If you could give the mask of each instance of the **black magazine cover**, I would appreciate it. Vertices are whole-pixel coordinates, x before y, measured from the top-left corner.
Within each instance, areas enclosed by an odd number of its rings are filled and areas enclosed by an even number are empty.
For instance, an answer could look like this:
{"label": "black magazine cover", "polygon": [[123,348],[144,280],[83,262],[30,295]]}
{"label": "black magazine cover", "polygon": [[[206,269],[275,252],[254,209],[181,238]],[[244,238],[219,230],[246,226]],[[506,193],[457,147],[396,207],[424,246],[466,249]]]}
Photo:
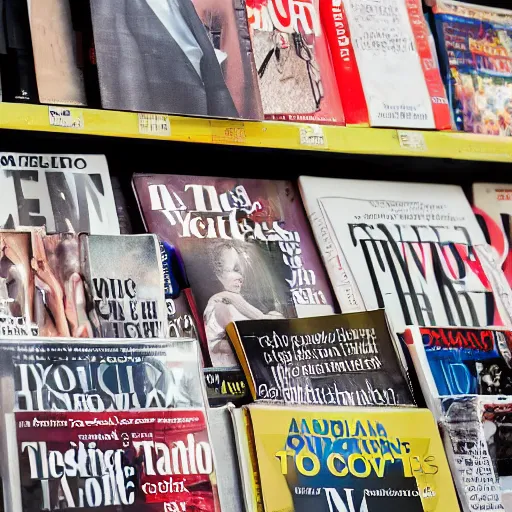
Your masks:
{"label": "black magazine cover", "polygon": [[255,400],[296,404],[352,406],[415,406],[408,379],[403,353],[390,332],[384,309],[369,312],[302,319],[249,321],[233,322],[227,329],[244,369]]}
{"label": "black magazine cover", "polygon": [[1,0],[0,5],[0,57],[2,100],[8,102],[39,103],[33,54],[27,2],[23,0]]}

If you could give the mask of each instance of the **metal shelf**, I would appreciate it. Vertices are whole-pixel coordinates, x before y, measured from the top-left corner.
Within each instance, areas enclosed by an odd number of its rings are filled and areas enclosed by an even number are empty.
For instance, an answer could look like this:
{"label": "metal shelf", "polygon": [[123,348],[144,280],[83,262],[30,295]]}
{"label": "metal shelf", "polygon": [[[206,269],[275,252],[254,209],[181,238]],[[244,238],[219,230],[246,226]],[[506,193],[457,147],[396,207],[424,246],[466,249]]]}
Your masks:
{"label": "metal shelf", "polygon": [[456,132],[445,132],[326,126],[294,123],[223,120],[166,115],[144,114],[127,112],[35,105],[0,103],[0,128],[5,129],[91,135],[113,137],[163,140],[257,148],[272,148],[288,150],[301,150],[353,154],[420,157],[493,162],[512,162],[512,138],[497,137]]}

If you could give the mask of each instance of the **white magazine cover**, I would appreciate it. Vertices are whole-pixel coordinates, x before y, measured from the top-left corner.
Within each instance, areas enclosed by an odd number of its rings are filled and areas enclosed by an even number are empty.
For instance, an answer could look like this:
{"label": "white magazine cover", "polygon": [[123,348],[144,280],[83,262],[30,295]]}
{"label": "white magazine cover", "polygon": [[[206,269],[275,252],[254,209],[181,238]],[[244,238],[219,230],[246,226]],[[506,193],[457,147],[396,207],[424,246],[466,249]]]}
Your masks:
{"label": "white magazine cover", "polygon": [[13,229],[22,226],[32,227],[45,226],[48,233],[61,232],[85,232],[93,234],[119,234],[119,225],[111,182],[107,162],[104,155],[14,153],[13,153],[4,152],[0,154],[0,189],[2,193],[2,200],[0,204],[0,228]]}
{"label": "white magazine cover", "polygon": [[440,425],[446,454],[458,493],[463,512],[470,512],[481,510],[508,512],[512,511],[512,474],[510,470],[512,460],[507,456],[510,449],[510,433],[512,409],[512,401],[502,397],[461,396],[442,399],[441,404],[443,413]]}
{"label": "white magazine cover", "polygon": [[496,250],[498,255],[500,267],[503,268],[509,282],[512,282],[512,261],[510,253],[510,242],[512,231],[511,217],[512,215],[512,184],[484,183],[473,183],[473,201],[474,211],[485,233],[488,243],[492,245]]}
{"label": "white magazine cover", "polygon": [[417,51],[408,11],[404,0],[389,0],[384,3],[377,3],[373,0],[343,0],[350,29],[350,35],[367,104],[371,126],[428,128],[432,129],[436,127],[430,97],[420,59]]}
{"label": "white magazine cover", "polygon": [[482,232],[462,189],[458,186],[394,182],[349,180],[311,177],[301,177],[299,181],[304,204],[342,312],[364,311],[385,308],[392,324],[397,332],[402,332],[407,325],[441,325],[466,326],[510,325],[509,311],[504,304],[511,292],[502,273],[495,265],[494,253],[489,250]]}

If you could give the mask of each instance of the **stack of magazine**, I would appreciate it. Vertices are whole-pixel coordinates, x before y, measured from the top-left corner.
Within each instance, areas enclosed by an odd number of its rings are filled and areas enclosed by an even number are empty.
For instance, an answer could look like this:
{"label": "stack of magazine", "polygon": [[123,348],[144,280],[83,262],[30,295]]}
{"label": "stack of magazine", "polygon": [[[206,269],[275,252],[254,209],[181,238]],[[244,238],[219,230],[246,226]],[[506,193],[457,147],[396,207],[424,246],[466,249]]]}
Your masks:
{"label": "stack of magazine", "polygon": [[200,504],[200,510],[219,510],[214,457],[206,416],[205,391],[201,381],[197,342],[191,339],[144,342],[137,340],[41,339],[2,341],[0,347],[1,442],[3,455],[1,465],[5,510],[9,512],[80,509],[86,510],[119,508],[140,511],[175,510],[180,512]]}
{"label": "stack of magazine", "polygon": [[434,511],[457,510],[457,500],[436,423],[428,410],[416,408],[399,340],[390,330],[384,310],[307,319],[233,322],[227,329],[246,374],[254,403],[239,409],[232,409],[246,509],[272,511],[286,510],[305,512],[309,510],[375,511],[380,510]]}

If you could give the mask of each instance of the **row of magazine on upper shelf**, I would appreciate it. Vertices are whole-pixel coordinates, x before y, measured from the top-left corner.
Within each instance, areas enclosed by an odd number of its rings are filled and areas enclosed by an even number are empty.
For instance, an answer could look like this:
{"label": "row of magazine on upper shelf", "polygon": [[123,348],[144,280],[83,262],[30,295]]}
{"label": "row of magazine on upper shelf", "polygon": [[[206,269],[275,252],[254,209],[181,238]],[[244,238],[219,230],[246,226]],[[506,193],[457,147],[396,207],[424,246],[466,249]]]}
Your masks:
{"label": "row of magazine on upper shelf", "polygon": [[133,187],[148,234],[126,235],[128,210],[103,156],[0,153],[2,203],[0,242],[0,432],[3,455],[0,464],[6,512],[135,505],[141,511],[369,512],[393,510],[448,512],[460,510],[449,469],[463,510],[512,510],[512,315],[510,251],[512,185],[474,184],[472,207],[458,186],[301,177],[298,182],[156,174],[133,174]]}
{"label": "row of magazine on upper shelf", "polygon": [[447,130],[454,128],[469,132],[510,136],[512,128],[512,11],[476,6],[452,0],[436,0],[435,6],[424,15],[421,0],[387,0],[381,6],[370,0],[104,0],[4,0],[0,36],[0,62],[4,101],[58,104],[121,110],[250,119],[267,119],[303,122]]}

